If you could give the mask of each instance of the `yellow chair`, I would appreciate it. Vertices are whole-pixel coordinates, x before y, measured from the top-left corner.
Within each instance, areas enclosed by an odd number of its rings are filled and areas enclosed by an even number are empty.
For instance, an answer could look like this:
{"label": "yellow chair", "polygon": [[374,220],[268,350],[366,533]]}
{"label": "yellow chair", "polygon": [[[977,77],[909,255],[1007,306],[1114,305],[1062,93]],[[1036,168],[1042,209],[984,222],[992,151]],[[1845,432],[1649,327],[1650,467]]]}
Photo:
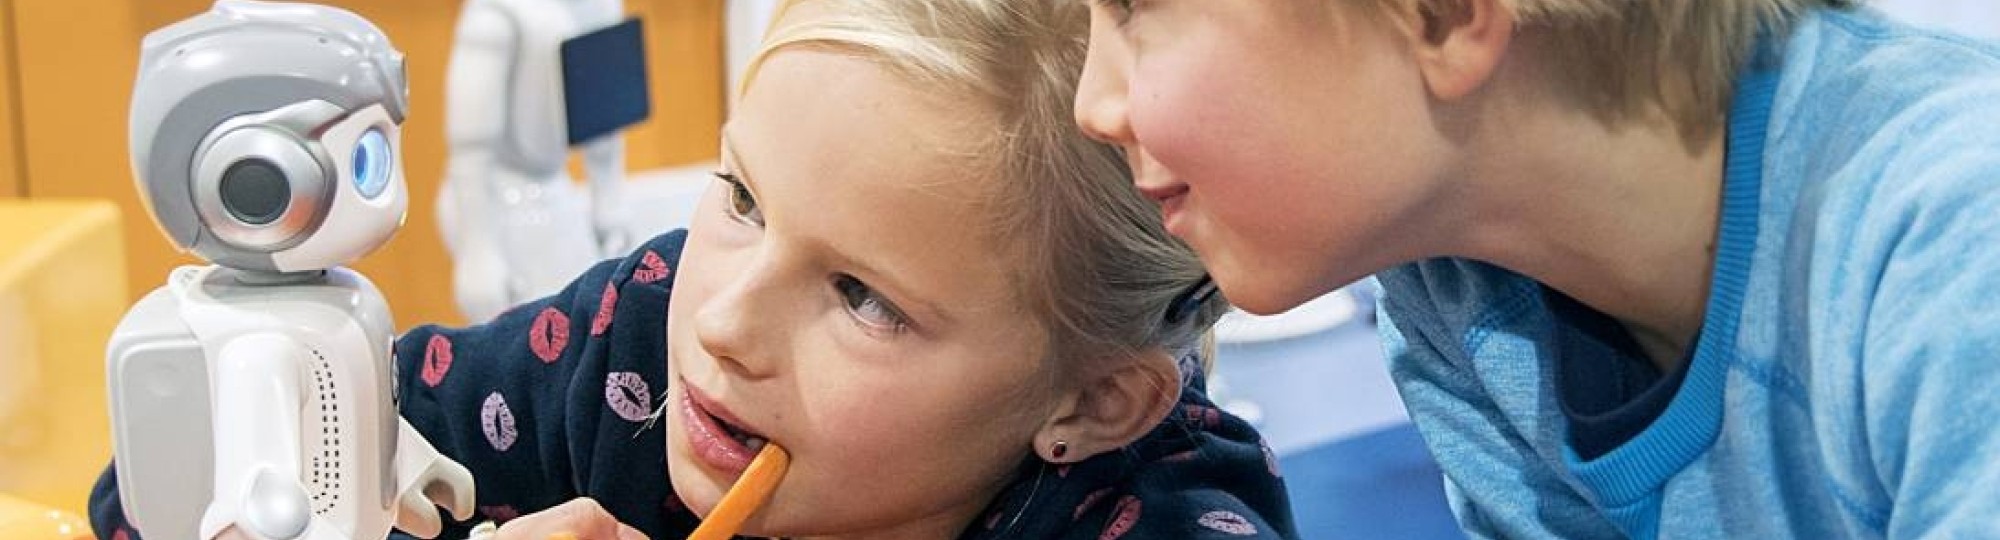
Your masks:
{"label": "yellow chair", "polygon": [[82,540],[92,538],[92,534],[87,522],[73,514],[21,499],[0,494],[0,538],[11,540]]}
{"label": "yellow chair", "polygon": [[[105,200],[26,199],[0,201],[0,494],[26,500],[0,503],[40,505],[78,515],[87,514],[87,498],[93,482],[112,454],[105,388],[104,357],[107,340],[129,304],[118,206]],[[43,538],[47,536],[16,536],[0,521],[0,538]]]}

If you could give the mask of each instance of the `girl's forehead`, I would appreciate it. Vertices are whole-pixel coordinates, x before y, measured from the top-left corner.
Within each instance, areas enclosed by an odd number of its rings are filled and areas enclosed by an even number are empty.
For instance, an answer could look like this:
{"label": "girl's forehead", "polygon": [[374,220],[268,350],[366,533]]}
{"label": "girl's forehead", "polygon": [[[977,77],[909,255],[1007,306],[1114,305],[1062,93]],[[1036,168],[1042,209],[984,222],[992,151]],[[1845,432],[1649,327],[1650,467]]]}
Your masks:
{"label": "girl's forehead", "polygon": [[862,182],[882,190],[912,190],[973,205],[991,199],[994,166],[993,143],[1003,137],[997,116],[973,99],[966,99],[913,80],[864,56],[848,52],[800,48],[781,51],[766,60],[761,76],[752,84],[723,134],[736,160],[763,161],[782,160],[831,181],[836,177],[852,175],[847,183]]}
{"label": "girl's forehead", "polygon": [[847,260],[877,272],[884,288],[942,306],[944,311],[986,310],[1019,303],[1011,277],[1021,271],[1010,237],[996,230],[999,179],[987,150],[1000,127],[995,117],[964,101],[928,91],[873,62],[850,55],[803,49],[770,57],[724,132],[725,159],[749,184],[764,212],[768,235],[784,236],[818,248],[832,260]]}

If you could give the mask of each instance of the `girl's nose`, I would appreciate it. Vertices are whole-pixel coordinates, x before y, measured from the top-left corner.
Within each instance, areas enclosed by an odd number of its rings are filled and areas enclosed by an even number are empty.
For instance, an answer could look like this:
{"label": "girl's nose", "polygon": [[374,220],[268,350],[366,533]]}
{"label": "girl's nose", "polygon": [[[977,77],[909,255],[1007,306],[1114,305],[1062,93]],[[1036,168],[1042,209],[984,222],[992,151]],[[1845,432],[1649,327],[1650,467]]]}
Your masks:
{"label": "girl's nose", "polygon": [[758,268],[761,263],[754,263],[732,277],[696,311],[695,334],[701,346],[724,370],[746,378],[763,378],[773,374],[777,366],[769,359],[785,340],[783,323],[779,320],[782,314],[770,310],[784,303],[771,301],[777,292],[770,284],[769,272]]}

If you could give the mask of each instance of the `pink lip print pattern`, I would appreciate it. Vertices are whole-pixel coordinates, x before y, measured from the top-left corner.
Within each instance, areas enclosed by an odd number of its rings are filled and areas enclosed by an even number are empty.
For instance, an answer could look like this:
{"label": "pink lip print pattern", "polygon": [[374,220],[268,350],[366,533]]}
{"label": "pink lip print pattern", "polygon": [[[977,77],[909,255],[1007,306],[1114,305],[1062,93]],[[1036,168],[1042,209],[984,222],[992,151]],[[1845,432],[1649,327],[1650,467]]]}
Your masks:
{"label": "pink lip print pattern", "polygon": [[647,419],[653,408],[648,383],[636,372],[614,372],[607,375],[605,394],[606,403],[619,417],[632,422],[641,422]]}
{"label": "pink lip print pattern", "polygon": [[1140,516],[1142,504],[1138,498],[1128,494],[1120,500],[1113,513],[1113,517],[1099,537],[1099,540],[1115,540],[1122,537],[1134,527]]}
{"label": "pink lip print pattern", "polygon": [[442,335],[434,334],[427,342],[422,370],[420,376],[427,385],[434,388],[438,386],[449,370],[453,361],[452,345],[449,339]]}
{"label": "pink lip print pattern", "polygon": [[640,265],[633,273],[633,278],[641,283],[650,284],[660,281],[669,275],[670,271],[663,260],[656,252],[649,250],[643,256]]}
{"label": "pink lip print pattern", "polygon": [[1221,421],[1220,411],[1214,408],[1192,404],[1183,406],[1183,411],[1191,428],[1210,430],[1220,427]]}
{"label": "pink lip print pattern", "polygon": [[1250,536],[1256,534],[1256,527],[1241,515],[1234,512],[1223,510],[1217,510],[1206,513],[1198,518],[1197,523],[1205,527],[1216,531],[1239,536]]}
{"label": "pink lip print pattern", "polygon": [[1073,510],[1073,521],[1081,518],[1083,514],[1093,508],[1105,497],[1111,493],[1112,488],[1103,488],[1087,494],[1083,501]]}
{"label": "pink lip print pattern", "polygon": [[481,423],[484,434],[494,450],[505,452],[519,439],[515,419],[503,396],[497,391],[488,396],[481,408]]}
{"label": "pink lip print pattern", "polygon": [[618,295],[615,284],[608,282],[605,287],[598,310],[593,318],[590,332],[591,336],[601,336],[608,328],[612,322],[613,312],[617,302]]}
{"label": "pink lip print pattern", "polygon": [[558,360],[569,339],[569,317],[554,307],[549,307],[540,312],[530,328],[530,346],[534,354],[545,363],[552,363]]}

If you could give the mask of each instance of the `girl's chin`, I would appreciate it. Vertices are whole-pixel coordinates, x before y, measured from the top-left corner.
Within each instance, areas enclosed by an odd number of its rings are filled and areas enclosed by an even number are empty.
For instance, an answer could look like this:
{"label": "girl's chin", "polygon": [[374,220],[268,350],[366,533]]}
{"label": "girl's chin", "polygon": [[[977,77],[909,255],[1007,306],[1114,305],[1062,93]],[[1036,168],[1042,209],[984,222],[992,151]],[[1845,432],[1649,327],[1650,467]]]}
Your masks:
{"label": "girl's chin", "polygon": [[685,507],[699,516],[705,516],[713,509],[729,486],[709,479],[706,472],[693,463],[682,463],[686,458],[675,457],[670,459],[669,473],[673,490],[672,494]]}

